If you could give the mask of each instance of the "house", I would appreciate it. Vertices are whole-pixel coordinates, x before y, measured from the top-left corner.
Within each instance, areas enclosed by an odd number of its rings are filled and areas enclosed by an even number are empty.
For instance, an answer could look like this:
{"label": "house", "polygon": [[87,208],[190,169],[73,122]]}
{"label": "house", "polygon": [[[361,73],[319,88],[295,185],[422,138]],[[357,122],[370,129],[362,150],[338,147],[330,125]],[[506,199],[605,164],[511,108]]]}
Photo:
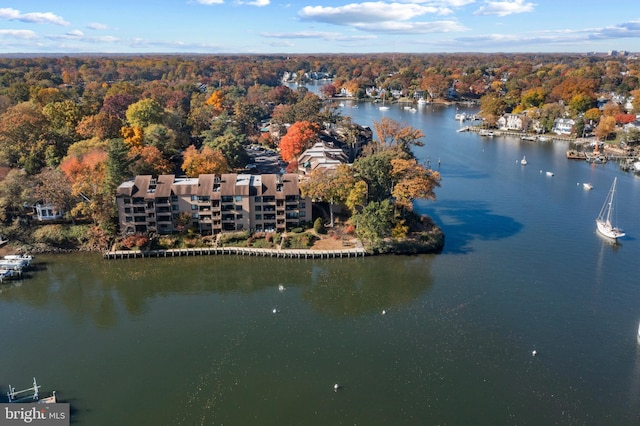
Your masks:
{"label": "house", "polygon": [[570,135],[576,122],[572,119],[566,118],[558,118],[554,120],[554,125],[551,131],[559,135]]}
{"label": "house", "polygon": [[331,144],[328,144],[324,142],[318,142],[310,148],[304,151],[298,158],[298,170],[303,174],[308,174],[317,169],[323,169],[327,170],[334,169],[339,165],[348,163],[348,157],[342,149],[336,148]]}
{"label": "house", "polygon": [[299,176],[295,174],[267,174],[261,175],[239,174],[203,174],[196,178],[178,177],[174,175],[161,175],[155,178],[149,175],[137,176],[132,180],[123,183],[117,188],[116,199],[120,231],[124,234],[137,233],[148,233],[169,234],[180,230],[184,226],[191,228],[195,227],[203,235],[213,235],[226,231],[238,231],[242,230],[283,232],[293,227],[298,227],[311,220],[311,199],[300,196],[299,183]]}
{"label": "house", "polygon": [[33,206],[34,212],[36,216],[39,221],[45,221],[62,219],[64,215],[63,211],[50,203],[46,203],[42,204],[38,203]]}
{"label": "house", "polygon": [[526,117],[522,114],[506,114],[497,119],[497,123],[498,130],[513,131],[521,131],[525,129]]}

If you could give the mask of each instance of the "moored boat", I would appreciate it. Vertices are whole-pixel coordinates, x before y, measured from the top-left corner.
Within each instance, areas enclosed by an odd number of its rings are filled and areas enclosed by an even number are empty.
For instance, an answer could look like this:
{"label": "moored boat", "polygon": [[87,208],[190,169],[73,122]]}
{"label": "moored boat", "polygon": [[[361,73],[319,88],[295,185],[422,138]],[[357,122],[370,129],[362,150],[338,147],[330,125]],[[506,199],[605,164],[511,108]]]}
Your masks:
{"label": "moored boat", "polygon": [[615,192],[617,180],[617,176],[613,182],[606,199],[596,220],[597,230],[604,236],[615,240],[625,236],[625,233],[613,223],[614,217],[614,212]]}
{"label": "moored boat", "polygon": [[593,189],[593,186],[589,183],[583,183],[583,188],[589,190]]}
{"label": "moored boat", "polygon": [[526,156],[523,156],[522,160],[520,161],[521,165],[527,165],[528,163],[526,159]]}

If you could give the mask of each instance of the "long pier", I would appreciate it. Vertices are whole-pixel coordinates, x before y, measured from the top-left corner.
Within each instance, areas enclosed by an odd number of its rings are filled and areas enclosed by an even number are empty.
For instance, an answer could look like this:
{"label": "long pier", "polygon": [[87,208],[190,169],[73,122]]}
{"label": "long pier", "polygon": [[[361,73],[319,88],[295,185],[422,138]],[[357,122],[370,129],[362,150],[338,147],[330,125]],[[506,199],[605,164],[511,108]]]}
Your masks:
{"label": "long pier", "polygon": [[163,257],[197,256],[212,255],[232,255],[255,256],[285,258],[312,259],[346,258],[353,257],[363,257],[369,254],[363,248],[359,247],[346,249],[330,250],[321,250],[279,249],[270,249],[243,247],[205,247],[201,248],[190,248],[158,250],[126,250],[108,251],[103,254],[103,258],[108,259],[121,259]]}

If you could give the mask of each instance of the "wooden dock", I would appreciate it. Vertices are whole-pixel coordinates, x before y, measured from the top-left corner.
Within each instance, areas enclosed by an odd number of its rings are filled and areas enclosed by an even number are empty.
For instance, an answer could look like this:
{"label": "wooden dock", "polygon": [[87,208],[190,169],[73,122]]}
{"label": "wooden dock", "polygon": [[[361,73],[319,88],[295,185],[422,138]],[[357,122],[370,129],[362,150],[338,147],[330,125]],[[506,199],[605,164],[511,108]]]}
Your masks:
{"label": "wooden dock", "polygon": [[122,250],[105,252],[102,256],[106,259],[126,259],[139,258],[162,257],[198,256],[219,255],[231,255],[254,256],[285,258],[310,259],[319,259],[363,257],[369,254],[362,248],[354,248],[334,250],[317,250],[285,249],[270,249],[243,247],[205,247],[201,248],[168,249],[164,250]]}

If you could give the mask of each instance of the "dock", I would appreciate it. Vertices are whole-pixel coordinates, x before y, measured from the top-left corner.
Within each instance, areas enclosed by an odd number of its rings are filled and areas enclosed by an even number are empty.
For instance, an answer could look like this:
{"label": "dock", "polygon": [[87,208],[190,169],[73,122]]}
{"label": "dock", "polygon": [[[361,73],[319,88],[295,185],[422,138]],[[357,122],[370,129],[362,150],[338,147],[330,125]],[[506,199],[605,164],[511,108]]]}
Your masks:
{"label": "dock", "polygon": [[364,248],[358,247],[345,249],[331,250],[293,249],[271,249],[244,247],[204,247],[200,248],[190,248],[158,250],[126,250],[108,251],[103,254],[103,258],[108,259],[119,259],[175,257],[190,256],[232,255],[243,256],[256,256],[267,257],[307,259],[320,259],[362,257],[369,255]]}

